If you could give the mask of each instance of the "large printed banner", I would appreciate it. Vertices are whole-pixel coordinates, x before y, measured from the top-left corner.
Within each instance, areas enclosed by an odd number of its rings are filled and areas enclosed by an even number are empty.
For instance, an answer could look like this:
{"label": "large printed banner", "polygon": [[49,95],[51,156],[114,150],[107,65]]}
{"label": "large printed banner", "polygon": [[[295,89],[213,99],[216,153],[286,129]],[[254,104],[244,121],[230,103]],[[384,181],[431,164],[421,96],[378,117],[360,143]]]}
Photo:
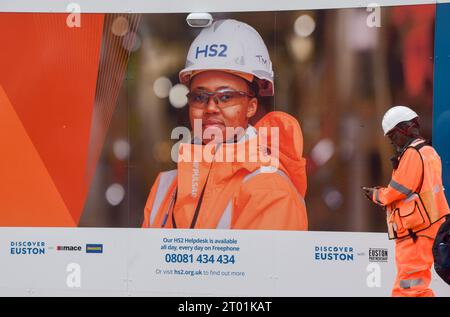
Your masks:
{"label": "large printed banner", "polygon": [[[116,14],[0,13],[0,33],[9,45],[2,49],[0,63],[0,145],[3,150],[0,159],[2,209],[0,213],[0,226],[37,227],[161,227],[176,186],[178,194],[173,209],[181,214],[179,227],[188,227],[196,206],[202,205],[195,228],[213,228],[217,226],[230,200],[234,198],[231,227],[238,229],[328,230],[382,232],[386,230],[383,210],[365,199],[361,186],[387,186],[392,170],[390,158],[394,151],[381,126],[382,115],[393,104],[411,104],[419,115],[422,137],[432,139],[433,38],[435,5],[380,7],[371,12],[361,8],[304,11],[215,13],[216,25],[194,41],[202,29],[187,26],[185,14]],[[209,95],[200,92],[219,79],[217,72],[205,70],[226,68],[235,69],[219,73],[221,81],[238,79],[237,94]],[[259,223],[252,222],[245,206],[253,210]],[[202,109],[209,102],[217,103],[217,107]],[[242,136],[240,147],[230,141]],[[173,227],[170,216],[165,226]],[[258,218],[267,211],[266,221]],[[220,139],[227,142],[215,148]],[[277,213],[277,222],[269,216]],[[280,219],[280,209],[287,210]],[[206,191],[199,205],[202,190]]]}
{"label": "large printed banner", "polygon": [[[394,242],[387,239],[386,209],[364,194],[362,187],[387,187],[400,156],[382,128],[383,114],[393,105],[410,105],[418,115],[422,138],[432,141],[435,4],[423,4],[324,9],[270,11],[212,12],[213,25],[195,28],[186,23],[186,13],[106,13],[95,8],[87,13],[75,2],[65,13],[19,12],[6,8],[0,15],[0,36],[6,44],[0,51],[0,295],[166,295],[287,296],[390,296],[396,273]],[[450,289],[433,275],[432,288],[437,296],[450,296]],[[396,186],[400,194],[419,190]]]}
{"label": "large printed banner", "polygon": [[[2,267],[0,274],[0,295],[5,296],[229,296],[263,296],[351,296],[356,297],[379,296],[389,296],[395,276],[394,250],[393,243],[387,240],[385,234],[377,233],[299,232],[205,230],[146,230],[128,229],[124,230],[83,228],[79,229],[7,228],[0,232]],[[448,286],[434,274],[431,286],[438,296],[450,296]]]}

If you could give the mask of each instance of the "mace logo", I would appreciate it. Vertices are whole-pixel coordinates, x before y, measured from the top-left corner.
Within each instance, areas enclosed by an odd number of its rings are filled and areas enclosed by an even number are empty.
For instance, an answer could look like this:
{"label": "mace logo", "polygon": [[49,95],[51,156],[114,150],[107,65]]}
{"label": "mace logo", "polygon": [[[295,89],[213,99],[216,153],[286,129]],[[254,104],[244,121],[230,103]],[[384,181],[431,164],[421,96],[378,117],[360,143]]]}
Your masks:
{"label": "mace logo", "polygon": [[315,261],[341,261],[346,262],[354,260],[354,251],[353,247],[343,246],[315,246]]}
{"label": "mace logo", "polygon": [[86,244],[86,253],[103,253],[103,244]]}
{"label": "mace logo", "polygon": [[387,262],[388,260],[388,249],[384,248],[369,248],[369,262]]}
{"label": "mace logo", "polygon": [[10,244],[10,254],[13,255],[41,255],[45,254],[45,242],[41,241],[11,241]]}
{"label": "mace logo", "polygon": [[56,251],[82,251],[82,247],[80,246],[56,246]]}

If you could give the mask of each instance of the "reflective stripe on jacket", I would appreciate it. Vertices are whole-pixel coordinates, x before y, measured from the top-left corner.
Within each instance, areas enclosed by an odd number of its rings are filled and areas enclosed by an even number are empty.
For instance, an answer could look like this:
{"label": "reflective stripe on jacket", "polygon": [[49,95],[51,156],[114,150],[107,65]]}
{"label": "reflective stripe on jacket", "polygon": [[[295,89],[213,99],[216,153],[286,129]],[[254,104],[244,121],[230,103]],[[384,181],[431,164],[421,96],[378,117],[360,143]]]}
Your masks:
{"label": "reflective stripe on jacket", "polygon": [[398,168],[393,171],[391,181],[387,187],[377,189],[374,193],[372,198],[374,202],[382,206],[386,206],[388,230],[390,238],[401,238],[426,229],[449,213],[449,207],[446,200],[441,176],[442,172],[441,161],[439,156],[432,146],[425,145],[424,140],[418,139],[410,144],[403,152],[400,158]]}

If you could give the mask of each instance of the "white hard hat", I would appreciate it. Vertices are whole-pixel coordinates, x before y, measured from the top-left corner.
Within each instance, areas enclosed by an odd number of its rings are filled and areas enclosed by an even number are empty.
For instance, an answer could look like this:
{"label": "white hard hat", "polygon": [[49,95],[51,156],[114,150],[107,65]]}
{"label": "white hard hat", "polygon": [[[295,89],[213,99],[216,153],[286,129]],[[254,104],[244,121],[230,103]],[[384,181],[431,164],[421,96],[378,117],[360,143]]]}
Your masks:
{"label": "white hard hat", "polygon": [[193,75],[206,70],[223,70],[240,76],[250,81],[255,77],[258,84],[260,96],[273,96],[274,92],[274,74],[272,69],[272,65],[267,48],[263,40],[257,31],[252,27],[245,23],[230,19],[215,21],[211,26],[204,28],[191,44],[187,57],[185,67],[179,74],[180,82],[187,85]]}
{"label": "white hard hat", "polygon": [[382,122],[382,127],[385,135],[401,122],[408,121],[418,117],[417,113],[411,109],[407,107],[403,106],[394,106],[387,111],[384,116]]}

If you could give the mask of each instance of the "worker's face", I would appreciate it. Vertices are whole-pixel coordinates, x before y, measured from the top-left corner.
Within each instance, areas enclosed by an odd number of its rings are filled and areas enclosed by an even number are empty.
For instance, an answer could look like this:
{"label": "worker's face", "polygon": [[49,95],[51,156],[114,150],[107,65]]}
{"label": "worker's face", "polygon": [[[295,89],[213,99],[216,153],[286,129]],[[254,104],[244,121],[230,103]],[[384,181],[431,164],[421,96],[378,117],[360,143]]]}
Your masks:
{"label": "worker's face", "polygon": [[391,142],[394,147],[395,151],[398,152],[402,151],[405,146],[409,142],[413,139],[420,137],[419,127],[417,122],[411,121],[400,122],[392,131],[390,131],[387,135]]}
{"label": "worker's face", "polygon": [[[189,102],[189,113],[191,126],[194,127],[194,119],[201,119],[203,136],[206,129],[211,128],[217,128],[221,131],[222,141],[230,140],[235,136],[226,134],[226,127],[236,128],[240,127],[246,130],[249,118],[255,115],[258,104],[257,98],[247,96],[244,94],[232,94],[227,95],[221,95],[220,101],[218,95],[209,98],[209,100],[203,104],[190,99]],[[190,94],[198,94],[197,100],[201,100],[201,93],[236,91],[247,93],[251,93],[247,82],[242,78],[225,72],[217,71],[205,71],[194,76],[190,83]],[[202,137],[203,143],[206,144],[212,141],[215,137],[209,138]]]}
{"label": "worker's face", "polygon": [[394,149],[397,153],[400,152],[410,139],[410,138],[405,135],[396,129],[395,128],[386,135],[389,139],[391,144],[393,145]]}

